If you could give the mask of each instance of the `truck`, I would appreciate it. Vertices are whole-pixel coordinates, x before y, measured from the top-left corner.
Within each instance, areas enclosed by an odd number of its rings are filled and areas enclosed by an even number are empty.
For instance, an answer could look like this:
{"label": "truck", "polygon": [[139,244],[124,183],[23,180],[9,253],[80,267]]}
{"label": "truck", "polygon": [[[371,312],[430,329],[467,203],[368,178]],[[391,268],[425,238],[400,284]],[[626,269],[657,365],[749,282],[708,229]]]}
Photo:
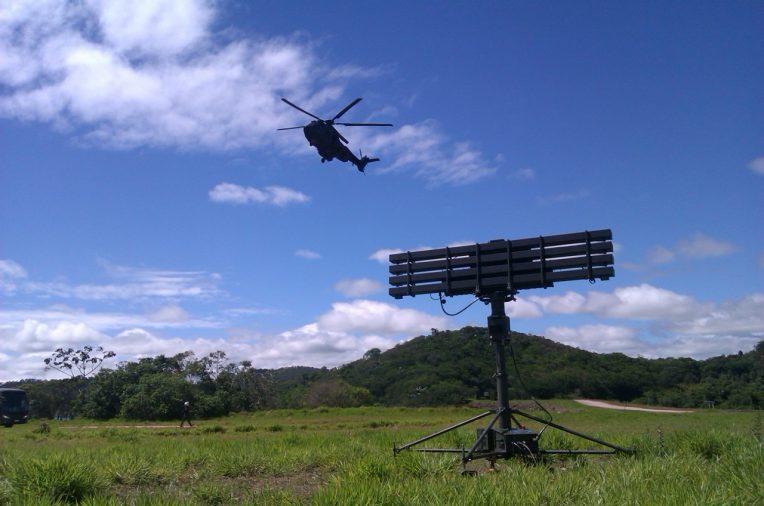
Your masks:
{"label": "truck", "polygon": [[11,427],[15,424],[26,423],[29,417],[29,404],[26,392],[20,389],[14,388],[0,388],[0,423],[6,427]]}

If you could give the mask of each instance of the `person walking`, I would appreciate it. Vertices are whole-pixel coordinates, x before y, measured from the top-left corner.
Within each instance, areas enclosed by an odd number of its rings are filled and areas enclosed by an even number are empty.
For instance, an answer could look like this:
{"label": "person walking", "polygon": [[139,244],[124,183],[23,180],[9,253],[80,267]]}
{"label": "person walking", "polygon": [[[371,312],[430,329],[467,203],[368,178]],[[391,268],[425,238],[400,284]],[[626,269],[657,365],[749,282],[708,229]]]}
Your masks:
{"label": "person walking", "polygon": [[190,414],[191,410],[190,402],[186,401],[185,400],[183,407],[183,411],[182,418],[180,426],[181,428],[184,427],[184,422],[188,422],[189,427],[193,427],[193,423],[192,425],[191,420]]}

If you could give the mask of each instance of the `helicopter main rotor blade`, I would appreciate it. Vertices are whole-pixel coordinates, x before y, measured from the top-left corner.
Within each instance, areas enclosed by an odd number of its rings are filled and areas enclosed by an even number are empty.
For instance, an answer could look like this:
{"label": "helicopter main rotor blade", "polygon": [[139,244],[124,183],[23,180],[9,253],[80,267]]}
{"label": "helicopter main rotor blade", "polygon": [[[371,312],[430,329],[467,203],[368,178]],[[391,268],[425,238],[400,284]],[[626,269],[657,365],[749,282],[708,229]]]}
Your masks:
{"label": "helicopter main rotor blade", "polygon": [[320,121],[324,121],[322,119],[315,115],[303,109],[291,102],[284,98],[281,98],[282,101],[300,111]]}
{"label": "helicopter main rotor blade", "polygon": [[332,118],[332,121],[338,119],[342,116],[350,109],[353,107],[363,99],[361,98],[357,98],[354,100],[339,112]]}
{"label": "helicopter main rotor blade", "polygon": [[294,126],[296,127],[279,128],[276,130],[280,131],[284,130],[301,129],[305,127],[303,126]]}
{"label": "helicopter main rotor blade", "polygon": [[336,123],[334,124],[345,126],[388,126],[392,127],[393,125],[394,124],[373,123]]}

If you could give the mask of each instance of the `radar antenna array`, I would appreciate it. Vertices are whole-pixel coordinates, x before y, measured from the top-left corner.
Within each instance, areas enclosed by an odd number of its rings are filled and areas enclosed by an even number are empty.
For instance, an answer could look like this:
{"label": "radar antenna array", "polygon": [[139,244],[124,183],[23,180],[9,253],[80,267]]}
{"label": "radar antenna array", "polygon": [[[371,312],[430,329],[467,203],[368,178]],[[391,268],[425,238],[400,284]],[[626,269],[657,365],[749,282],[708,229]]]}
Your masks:
{"label": "radar antenna array", "polygon": [[[510,337],[510,323],[504,304],[513,301],[520,290],[551,287],[558,282],[581,280],[606,280],[614,276],[612,234],[610,229],[509,240],[501,239],[484,243],[391,254],[389,258],[389,295],[397,299],[424,294],[438,294],[442,306],[445,296],[472,295],[492,307],[488,319],[488,332],[496,358],[496,408],[400,446],[394,445],[394,455],[408,449],[424,452],[459,453],[465,473],[468,461],[487,459],[492,467],[496,460],[517,456],[535,459],[541,455],[608,454],[634,451],[571,429],[520,410],[509,405],[505,347]],[[424,442],[489,416],[491,420],[485,428],[477,430],[476,439],[470,448],[413,448]],[[607,449],[540,449],[539,440],[547,426],[601,445]],[[544,424],[545,428],[538,432],[525,428],[518,420],[518,416]]]}

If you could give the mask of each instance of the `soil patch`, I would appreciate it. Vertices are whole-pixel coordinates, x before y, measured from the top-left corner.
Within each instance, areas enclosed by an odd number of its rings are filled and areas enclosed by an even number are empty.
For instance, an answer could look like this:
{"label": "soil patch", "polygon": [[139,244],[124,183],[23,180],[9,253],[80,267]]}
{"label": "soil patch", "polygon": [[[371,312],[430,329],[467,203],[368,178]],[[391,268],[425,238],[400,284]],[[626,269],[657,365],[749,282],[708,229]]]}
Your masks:
{"label": "soil patch", "polygon": [[612,402],[587,399],[576,399],[575,402],[592,407],[630,411],[636,411],[656,413],[671,413],[675,414],[690,413],[694,412],[694,410],[663,408],[649,408],[625,405]]}

